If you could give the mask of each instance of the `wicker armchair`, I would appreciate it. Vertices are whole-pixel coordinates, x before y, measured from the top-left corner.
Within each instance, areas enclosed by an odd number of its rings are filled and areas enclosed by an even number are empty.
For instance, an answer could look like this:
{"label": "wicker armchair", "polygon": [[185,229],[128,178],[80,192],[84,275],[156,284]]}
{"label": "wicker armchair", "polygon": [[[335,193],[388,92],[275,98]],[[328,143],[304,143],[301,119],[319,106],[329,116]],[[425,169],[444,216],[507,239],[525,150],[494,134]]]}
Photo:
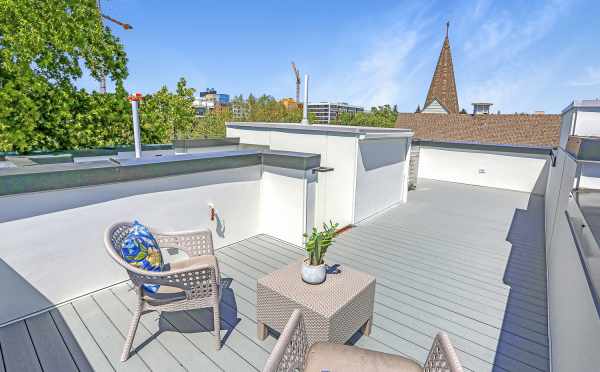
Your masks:
{"label": "wicker armchair", "polygon": [[438,333],[434,339],[433,344],[424,366],[413,360],[396,355],[368,350],[353,346],[325,343],[316,343],[309,348],[308,344],[301,311],[296,309],[281,334],[264,367],[262,372],[319,372],[323,370],[338,371],[365,371],[369,370],[383,372],[464,372],[446,333]]}
{"label": "wicker armchair", "polygon": [[[129,357],[130,351],[137,327],[142,313],[149,310],[160,311],[179,311],[212,307],[214,317],[214,331],[217,351],[221,348],[220,333],[220,319],[219,304],[221,295],[220,286],[220,274],[217,260],[214,254],[212,236],[209,230],[188,231],[180,232],[160,232],[150,229],[161,249],[170,248],[176,248],[186,253],[189,258],[169,265],[168,271],[160,272],[152,272],[137,268],[127,263],[120,254],[120,249],[123,241],[131,230],[132,224],[121,222],[113,225],[106,230],[105,237],[105,245],[109,255],[126,270],[133,284],[138,298],[137,305],[128,333],[120,361],[126,361]],[[159,284],[160,288],[155,294],[144,290],[143,284]]]}

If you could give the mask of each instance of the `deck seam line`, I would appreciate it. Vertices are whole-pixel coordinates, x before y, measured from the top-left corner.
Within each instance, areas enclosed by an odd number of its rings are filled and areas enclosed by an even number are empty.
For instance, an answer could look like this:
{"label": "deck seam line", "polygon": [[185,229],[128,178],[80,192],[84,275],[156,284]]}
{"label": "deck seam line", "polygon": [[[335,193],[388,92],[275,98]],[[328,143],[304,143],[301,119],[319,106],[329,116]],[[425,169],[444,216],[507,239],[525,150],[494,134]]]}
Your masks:
{"label": "deck seam line", "polygon": [[[397,321],[386,316],[376,311],[375,313],[382,317],[402,326],[406,327],[424,336],[429,336],[429,335],[402,322]],[[491,352],[498,353],[497,351],[492,349],[473,340],[464,336],[459,335],[453,332],[449,332],[456,336],[456,337],[468,342],[472,343]],[[510,356],[510,355],[500,352],[500,354],[516,362],[524,364],[532,367],[537,369],[538,368],[521,360]],[[406,316],[428,325],[435,328],[436,326],[428,322],[414,317],[408,314],[403,313],[398,311]],[[465,353],[491,364],[493,363],[467,351],[460,349]],[[541,356],[536,353],[524,351],[534,356],[540,357],[542,359],[548,359],[544,356]],[[244,256],[255,259],[243,253],[239,250],[233,247],[229,248],[243,254]],[[276,270],[276,268],[269,264],[261,261],[256,260],[256,261],[272,267]],[[395,310],[384,304],[379,304],[390,309]],[[251,249],[247,245],[241,244],[244,247]]]}
{"label": "deck seam line", "polygon": [[38,352],[32,337],[28,325],[26,321],[23,321],[26,331],[32,346],[41,371],[44,371]]}
{"label": "deck seam line", "polygon": [[126,279],[110,285],[109,285],[93,291],[82,294],[77,296],[46,307],[39,310],[8,321],[0,324],[0,328],[25,320],[61,307],[70,304],[75,301],[85,297],[124,283],[131,279]]}
{"label": "deck seam line", "polygon": [[86,330],[96,345],[98,349],[99,350],[100,350],[110,366],[114,370],[112,371],[116,371],[115,367],[113,365],[101,346],[100,345],[87,325],[79,313],[79,312],[75,306],[71,303],[67,304],[71,307]]}
{"label": "deck seam line", "polygon": [[[104,310],[97,301],[93,295],[90,295],[91,299],[96,305],[104,316],[108,319],[109,322],[117,332],[117,333],[121,335],[123,339],[122,341],[125,342],[126,338],[126,337],[116,325],[113,321]],[[143,358],[137,353],[135,354],[148,369],[148,370],[153,371]],[[130,354],[130,358],[135,356],[131,355]]]}
{"label": "deck seam line", "polygon": [[[181,362],[162,342],[162,341],[155,337],[156,342],[176,361],[176,363],[180,365],[184,370],[189,371]],[[121,304],[130,315],[133,316],[133,314],[129,308],[124,304],[120,300],[117,295],[109,287],[108,292],[116,298]],[[138,327],[141,325],[149,334],[153,334],[140,320],[138,323]],[[94,296],[94,300],[104,313],[103,308]],[[109,315],[105,313],[107,317]],[[142,358],[141,354],[139,358]],[[136,354],[140,354],[136,352]]]}
{"label": "deck seam line", "polygon": [[50,317],[50,318],[62,340],[64,345],[68,352],[77,370],[77,371],[81,371],[77,362],[69,347],[68,346],[63,334],[62,333],[59,328],[51,312],[47,312]]}

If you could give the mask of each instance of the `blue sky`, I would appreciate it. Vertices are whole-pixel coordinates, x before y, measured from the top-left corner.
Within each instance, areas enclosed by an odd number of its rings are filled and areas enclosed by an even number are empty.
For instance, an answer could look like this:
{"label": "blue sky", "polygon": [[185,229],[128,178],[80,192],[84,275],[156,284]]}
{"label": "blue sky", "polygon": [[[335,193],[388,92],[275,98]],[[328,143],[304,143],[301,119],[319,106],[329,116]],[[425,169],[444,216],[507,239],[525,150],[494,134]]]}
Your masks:
{"label": "blue sky", "polygon": [[[232,94],[269,94],[279,98],[294,96],[295,87],[290,62],[295,61],[302,74],[309,73],[311,77],[310,101],[323,100],[343,101],[368,107],[381,104],[397,104],[400,111],[413,111],[418,104],[423,105],[444,36],[445,22],[450,20],[450,37],[460,106],[470,110],[472,101],[489,101],[494,103],[493,109],[508,113],[541,110],[558,114],[572,100],[600,97],[600,11],[593,1],[584,0],[534,1],[348,1],[169,1],[147,0],[102,0],[104,12],[134,25],[132,32],[110,26],[124,43],[129,59],[129,77],[125,83],[128,90],[149,93],[165,85],[173,88],[179,77],[185,77],[193,88],[215,87],[220,92]],[[98,84],[85,78],[79,84],[86,88],[95,90]]]}

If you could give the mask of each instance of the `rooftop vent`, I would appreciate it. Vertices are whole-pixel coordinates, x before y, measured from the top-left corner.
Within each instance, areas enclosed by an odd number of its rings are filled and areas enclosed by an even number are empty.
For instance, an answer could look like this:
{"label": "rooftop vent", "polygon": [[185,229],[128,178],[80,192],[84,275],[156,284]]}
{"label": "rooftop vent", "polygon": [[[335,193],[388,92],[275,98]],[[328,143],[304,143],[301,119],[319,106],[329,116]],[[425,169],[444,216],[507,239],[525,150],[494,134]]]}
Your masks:
{"label": "rooftop vent", "polygon": [[490,103],[481,102],[479,103],[472,103],[473,107],[473,115],[490,114],[490,107],[494,104]]}

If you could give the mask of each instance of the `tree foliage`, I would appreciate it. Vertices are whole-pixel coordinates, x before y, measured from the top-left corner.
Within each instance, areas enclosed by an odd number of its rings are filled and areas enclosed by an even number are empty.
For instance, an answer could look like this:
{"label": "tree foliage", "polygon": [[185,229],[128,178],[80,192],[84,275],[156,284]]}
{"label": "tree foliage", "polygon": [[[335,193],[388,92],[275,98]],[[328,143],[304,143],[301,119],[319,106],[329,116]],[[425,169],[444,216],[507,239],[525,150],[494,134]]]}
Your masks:
{"label": "tree foliage", "polygon": [[111,95],[89,94],[75,87],[75,81],[82,77],[84,68],[95,78],[106,76],[116,82],[118,87],[127,74],[127,59],[122,45],[109,29],[102,26],[95,0],[55,0],[47,1],[25,0],[0,0],[0,151],[28,151],[34,149],[55,149],[91,146],[123,139],[114,136],[126,134],[119,125],[125,122],[127,102],[121,100],[125,94],[122,89]]}
{"label": "tree foliage", "polygon": [[257,98],[251,93],[246,100],[242,95],[234,97],[231,101],[230,105],[227,109],[218,111],[214,110],[209,112],[206,116],[200,118],[194,124],[188,137],[192,138],[197,137],[225,137],[225,126],[226,122],[235,121],[278,122],[288,122],[297,123],[301,121],[302,117],[302,110],[298,109],[288,110],[282,103],[271,96],[267,95],[262,95]]}
{"label": "tree foliage", "polygon": [[[0,151],[62,150],[128,144],[132,144],[131,109],[122,83],[127,76],[127,58],[122,44],[101,21],[95,0],[0,0]],[[232,121],[299,122],[302,117],[301,109],[289,110],[270,95],[239,97],[233,98],[231,109],[209,112],[204,118],[198,118],[193,107],[194,89],[188,87],[182,77],[173,93],[164,86],[156,92],[145,96],[140,106],[141,139],[145,143],[168,143],[174,138],[221,137],[225,136],[225,122]],[[97,80],[104,76],[115,83],[116,92],[107,94],[91,93],[77,87],[77,82],[85,72]]]}
{"label": "tree foliage", "polygon": [[397,106],[383,105],[385,106],[372,107],[370,112],[360,112],[355,114],[347,113],[342,113],[337,117],[336,124],[356,126],[383,127],[387,127],[391,128],[394,127],[398,115]]}
{"label": "tree foliage", "polygon": [[153,94],[146,95],[140,105],[140,120],[142,139],[143,143],[165,143],[170,141],[175,138],[183,138],[188,136],[197,119],[193,105],[195,89],[187,87],[187,83],[184,78],[180,78],[174,93],[169,92],[168,88],[164,86],[158,91]]}

